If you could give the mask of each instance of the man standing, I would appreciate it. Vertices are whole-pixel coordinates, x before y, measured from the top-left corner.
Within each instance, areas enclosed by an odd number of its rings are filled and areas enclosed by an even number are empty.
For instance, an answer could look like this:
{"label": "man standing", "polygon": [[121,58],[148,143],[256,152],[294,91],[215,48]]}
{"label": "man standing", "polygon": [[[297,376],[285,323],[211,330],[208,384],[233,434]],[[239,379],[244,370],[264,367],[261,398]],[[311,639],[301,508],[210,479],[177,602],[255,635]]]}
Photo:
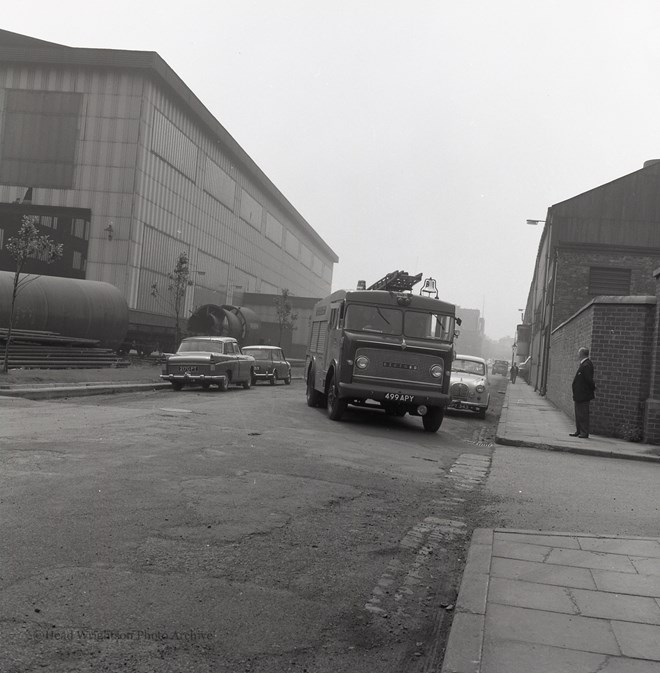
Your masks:
{"label": "man standing", "polygon": [[570,436],[582,438],[589,438],[590,409],[590,401],[595,398],[594,391],[595,389],[593,364],[589,358],[589,348],[581,347],[578,351],[578,358],[580,363],[572,384],[572,390],[575,410],[576,432],[570,434]]}

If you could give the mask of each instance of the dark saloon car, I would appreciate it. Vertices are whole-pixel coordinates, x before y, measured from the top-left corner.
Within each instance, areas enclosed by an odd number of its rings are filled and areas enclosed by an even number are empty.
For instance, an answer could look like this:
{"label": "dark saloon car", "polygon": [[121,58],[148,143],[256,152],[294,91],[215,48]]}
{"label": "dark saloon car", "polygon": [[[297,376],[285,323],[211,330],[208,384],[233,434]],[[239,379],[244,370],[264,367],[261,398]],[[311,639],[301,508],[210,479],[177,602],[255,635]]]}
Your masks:
{"label": "dark saloon car", "polygon": [[180,390],[187,385],[200,385],[207,390],[213,383],[225,392],[230,384],[241,385],[248,390],[251,385],[255,362],[253,358],[241,352],[236,339],[228,337],[206,336],[198,336],[183,339],[176,353],[168,356],[165,360],[160,378],[170,382],[174,390]]}
{"label": "dark saloon car", "polygon": [[260,380],[268,380],[271,385],[275,385],[279,379],[287,385],[291,383],[291,366],[280,347],[264,345],[243,346],[242,352],[253,357],[255,361],[252,382],[254,384]]}
{"label": "dark saloon car", "polygon": [[496,359],[492,366],[491,372],[494,376],[494,374],[500,374],[504,376],[508,375],[508,362],[504,360],[498,360]]}

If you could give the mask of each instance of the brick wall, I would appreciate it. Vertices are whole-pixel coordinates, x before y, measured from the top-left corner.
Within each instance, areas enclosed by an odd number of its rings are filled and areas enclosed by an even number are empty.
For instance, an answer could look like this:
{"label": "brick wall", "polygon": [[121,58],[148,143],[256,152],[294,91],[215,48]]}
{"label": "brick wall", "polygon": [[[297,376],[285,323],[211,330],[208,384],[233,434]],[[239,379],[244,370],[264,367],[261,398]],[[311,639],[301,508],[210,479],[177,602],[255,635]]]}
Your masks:
{"label": "brick wall", "polygon": [[553,331],[547,397],[562,410],[573,416],[571,384],[578,364],[577,351],[581,345],[590,348],[595,370],[596,396],[591,408],[591,429],[594,433],[628,439],[641,438],[644,427],[644,407],[649,394],[651,374],[650,362],[653,344],[656,300],[655,296],[629,296],[625,297],[597,297],[569,319]]}
{"label": "brick wall", "polygon": [[568,250],[564,248],[558,251],[553,322],[557,326],[568,319],[594,298],[588,293],[589,273],[590,267],[613,267],[631,269],[631,282],[630,295],[655,295],[656,287],[653,275],[655,269],[660,266],[660,258],[656,255],[623,254],[615,251],[601,252],[586,252],[582,250]]}

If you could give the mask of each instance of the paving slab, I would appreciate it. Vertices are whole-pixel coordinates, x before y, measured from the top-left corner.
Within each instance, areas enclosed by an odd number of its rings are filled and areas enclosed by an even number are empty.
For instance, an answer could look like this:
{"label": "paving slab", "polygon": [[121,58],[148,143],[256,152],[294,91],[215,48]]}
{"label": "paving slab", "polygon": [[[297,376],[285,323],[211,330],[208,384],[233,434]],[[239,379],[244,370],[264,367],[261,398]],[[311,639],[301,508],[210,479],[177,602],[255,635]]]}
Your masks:
{"label": "paving slab", "polygon": [[660,538],[645,538],[499,529],[478,529],[474,534],[464,574],[442,669],[445,673],[660,673],[660,577],[655,554]]}

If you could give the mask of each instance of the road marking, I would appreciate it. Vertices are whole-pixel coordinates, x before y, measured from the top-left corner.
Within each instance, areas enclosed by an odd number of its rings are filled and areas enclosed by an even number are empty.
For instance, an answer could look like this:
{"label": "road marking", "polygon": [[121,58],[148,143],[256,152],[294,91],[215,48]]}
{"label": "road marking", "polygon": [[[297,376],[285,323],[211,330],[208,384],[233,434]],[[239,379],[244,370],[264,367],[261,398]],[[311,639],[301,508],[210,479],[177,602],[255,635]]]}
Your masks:
{"label": "road marking", "polygon": [[192,410],[187,409],[173,408],[160,408],[160,410],[165,412],[182,413],[192,413]]}

